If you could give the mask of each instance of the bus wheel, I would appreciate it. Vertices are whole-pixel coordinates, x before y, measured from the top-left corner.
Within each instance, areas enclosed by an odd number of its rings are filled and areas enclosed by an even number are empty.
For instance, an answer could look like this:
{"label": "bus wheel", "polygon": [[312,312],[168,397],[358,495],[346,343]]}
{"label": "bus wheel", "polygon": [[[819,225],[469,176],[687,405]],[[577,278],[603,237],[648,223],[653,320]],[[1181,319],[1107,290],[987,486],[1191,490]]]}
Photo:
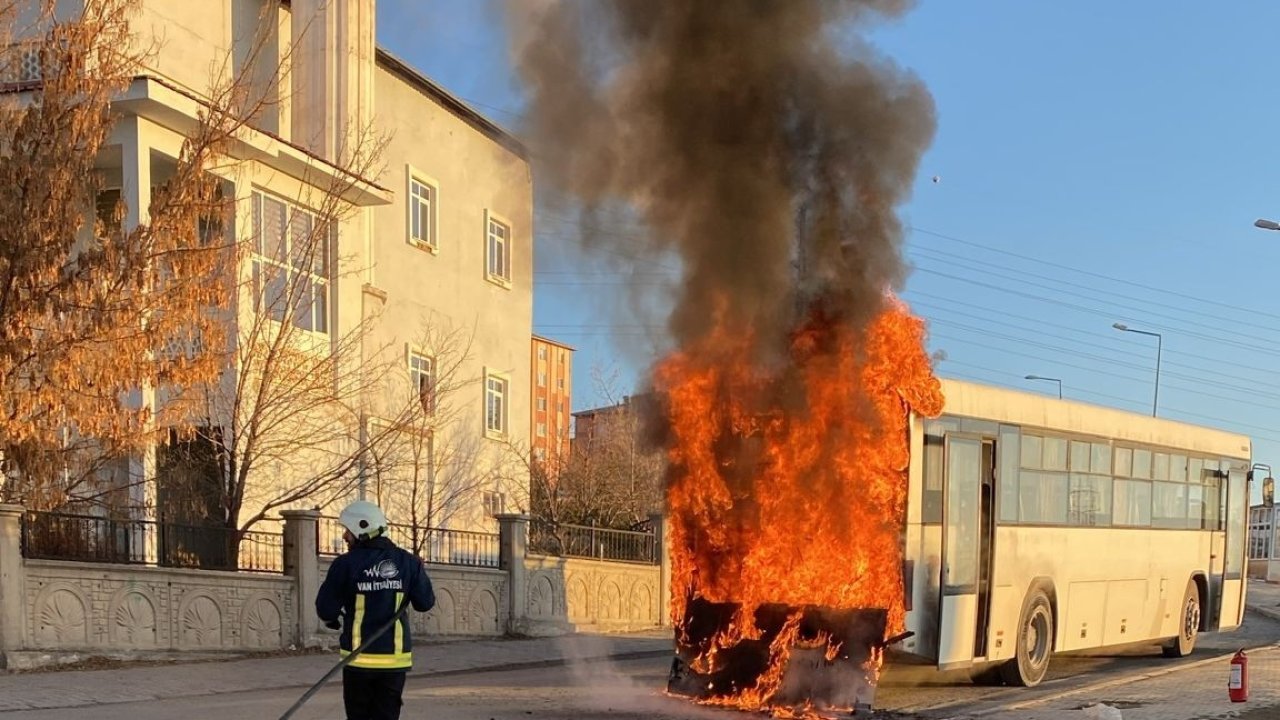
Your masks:
{"label": "bus wheel", "polygon": [[1024,605],[1019,622],[1015,657],[1001,666],[1002,675],[1009,685],[1030,687],[1038,685],[1046,675],[1053,647],[1054,627],[1053,615],[1049,600],[1043,589],[1036,587],[1029,595]]}
{"label": "bus wheel", "polygon": [[1179,616],[1178,636],[1167,643],[1162,647],[1162,653],[1165,657],[1174,658],[1180,658],[1189,655],[1193,650],[1197,641],[1201,615],[1199,591],[1195,581],[1190,580],[1186,589]]}

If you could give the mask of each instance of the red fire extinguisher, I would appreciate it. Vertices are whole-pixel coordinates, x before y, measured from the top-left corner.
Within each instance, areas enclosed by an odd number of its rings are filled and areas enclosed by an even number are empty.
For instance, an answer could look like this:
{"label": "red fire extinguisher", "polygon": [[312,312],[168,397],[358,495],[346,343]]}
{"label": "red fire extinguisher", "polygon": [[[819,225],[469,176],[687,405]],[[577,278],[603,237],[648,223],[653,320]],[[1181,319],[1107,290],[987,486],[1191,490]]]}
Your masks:
{"label": "red fire extinguisher", "polygon": [[1244,651],[1240,650],[1233,657],[1230,664],[1230,674],[1228,687],[1230,702],[1245,702],[1248,698],[1248,659]]}

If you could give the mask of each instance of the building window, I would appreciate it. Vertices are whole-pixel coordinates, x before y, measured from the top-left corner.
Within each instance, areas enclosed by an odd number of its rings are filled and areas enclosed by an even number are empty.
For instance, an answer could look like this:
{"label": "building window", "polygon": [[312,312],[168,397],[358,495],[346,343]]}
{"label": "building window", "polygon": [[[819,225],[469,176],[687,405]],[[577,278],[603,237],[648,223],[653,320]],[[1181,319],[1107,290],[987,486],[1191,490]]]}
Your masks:
{"label": "building window", "polygon": [[539,346],[538,349],[537,356],[539,360],[545,360],[547,356],[547,348],[544,346]]}
{"label": "building window", "polygon": [[492,435],[505,435],[507,431],[507,380],[494,375],[487,375],[486,380],[486,410],[485,415],[486,431]]}
{"label": "building window", "polygon": [[562,390],[565,386],[565,382],[564,378],[558,378],[557,381],[557,387]]}
{"label": "building window", "polygon": [[547,431],[547,427],[545,423],[537,423],[537,436],[541,438],[546,437]]}
{"label": "building window", "polygon": [[541,398],[537,398],[537,409],[540,411],[546,411],[547,407],[547,402],[546,398]]}
{"label": "building window", "polygon": [[313,214],[280,200],[255,192],[253,196],[253,215],[256,244],[253,260],[255,299],[261,309],[278,322],[290,321],[300,329],[321,333],[328,333],[329,290],[331,277],[330,259],[336,227],[322,221]]}
{"label": "building window", "polygon": [[540,371],[538,373],[538,387],[545,387],[547,384],[547,376],[546,372]]}
{"label": "building window", "polygon": [[485,492],[483,495],[483,504],[486,515],[491,516],[502,514],[505,508],[504,495],[499,492]]}
{"label": "building window", "polygon": [[511,281],[511,233],[510,226],[492,216],[487,216],[486,220],[487,252],[487,277],[504,285],[509,285]]}
{"label": "building window", "polygon": [[434,386],[435,378],[434,358],[416,353],[411,352],[409,358],[409,368],[412,386],[425,412],[429,414],[434,413],[435,405],[435,390]]}
{"label": "building window", "polygon": [[409,238],[412,243],[434,250],[438,250],[437,221],[438,191],[436,185],[410,175],[408,197],[409,203]]}

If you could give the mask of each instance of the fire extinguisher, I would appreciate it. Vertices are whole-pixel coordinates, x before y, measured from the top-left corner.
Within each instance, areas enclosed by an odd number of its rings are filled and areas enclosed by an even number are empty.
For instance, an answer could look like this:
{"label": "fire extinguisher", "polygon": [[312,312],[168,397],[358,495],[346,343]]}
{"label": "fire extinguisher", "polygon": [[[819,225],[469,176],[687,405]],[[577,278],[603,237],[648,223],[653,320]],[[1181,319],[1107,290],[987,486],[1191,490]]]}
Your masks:
{"label": "fire extinguisher", "polygon": [[1240,650],[1233,657],[1230,664],[1230,674],[1228,686],[1230,702],[1245,702],[1248,698],[1248,659],[1244,651]]}

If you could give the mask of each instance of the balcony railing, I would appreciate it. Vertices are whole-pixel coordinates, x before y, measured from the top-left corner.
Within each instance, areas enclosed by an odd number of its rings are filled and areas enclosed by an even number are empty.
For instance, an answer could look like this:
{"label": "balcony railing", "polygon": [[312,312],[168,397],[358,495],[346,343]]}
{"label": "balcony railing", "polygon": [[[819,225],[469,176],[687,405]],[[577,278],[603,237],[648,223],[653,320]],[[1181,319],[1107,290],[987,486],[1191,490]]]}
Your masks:
{"label": "balcony railing", "polygon": [[650,564],[656,564],[655,535],[651,532],[611,529],[534,520],[530,523],[528,547],[530,552],[547,555]]}
{"label": "balcony railing", "polygon": [[22,41],[0,46],[0,86],[25,86],[39,83],[43,78],[43,63],[41,52],[43,43],[39,41]]}
{"label": "balcony railing", "polygon": [[[499,568],[499,534],[437,528],[392,523],[388,528],[388,537],[399,546],[416,554],[426,562],[474,567]],[[321,555],[335,556],[346,551],[347,547],[343,537],[343,529],[335,517],[321,517],[319,524],[319,551]]]}
{"label": "balcony railing", "polygon": [[281,533],[241,531],[220,527],[182,525],[148,520],[116,519],[87,515],[29,511],[24,518],[22,544],[26,558],[143,565],[228,571],[283,572],[283,538]]}

